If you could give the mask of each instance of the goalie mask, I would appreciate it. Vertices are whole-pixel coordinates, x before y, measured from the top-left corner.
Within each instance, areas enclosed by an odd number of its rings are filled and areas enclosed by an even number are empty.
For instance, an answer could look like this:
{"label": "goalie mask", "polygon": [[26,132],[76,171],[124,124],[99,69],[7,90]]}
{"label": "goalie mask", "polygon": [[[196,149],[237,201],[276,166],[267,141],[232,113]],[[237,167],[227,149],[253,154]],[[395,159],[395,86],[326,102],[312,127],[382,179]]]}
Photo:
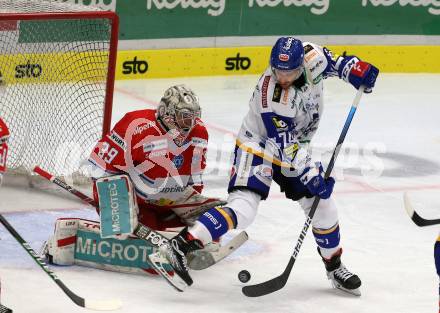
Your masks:
{"label": "goalie mask", "polygon": [[161,100],[157,110],[157,117],[168,130],[176,129],[184,133],[188,133],[192,128],[195,125],[196,119],[201,117],[201,110],[198,98],[193,91],[184,85],[177,85],[171,87],[166,90]]}

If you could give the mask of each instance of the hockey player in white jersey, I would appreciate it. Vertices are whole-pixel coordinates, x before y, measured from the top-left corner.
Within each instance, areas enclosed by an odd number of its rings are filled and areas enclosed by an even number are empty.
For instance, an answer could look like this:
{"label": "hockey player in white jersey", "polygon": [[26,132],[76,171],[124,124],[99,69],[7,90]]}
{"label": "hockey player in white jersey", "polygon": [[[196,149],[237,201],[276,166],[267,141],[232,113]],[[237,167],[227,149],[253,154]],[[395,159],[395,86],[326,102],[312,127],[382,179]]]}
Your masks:
{"label": "hockey player in white jersey", "polygon": [[338,77],[358,89],[363,85],[367,94],[371,92],[379,72],[377,68],[353,56],[344,55],[340,56],[333,55],[327,48],[291,37],[281,37],[273,46],[270,58],[270,65],[260,78],[249,104],[249,110],[243,121],[236,143],[233,167],[229,184],[229,197],[226,206],[213,208],[201,215],[195,225],[183,231],[173,239],[173,246],[161,252],[171,259],[176,258],[183,259],[185,254],[195,246],[193,241],[198,241],[201,246],[235,228],[242,229],[247,228],[255,218],[259,202],[267,198],[272,180],[277,183],[288,199],[298,202],[307,214],[311,207],[314,196],[319,196],[321,200],[312,223],[314,236],[329,278],[335,287],[356,295],[360,295],[361,281],[359,277],[347,269],[341,261],[342,250],[341,246],[337,208],[331,196],[335,182],[333,178],[324,179],[324,170],[320,162],[312,162],[308,146],[318,127],[323,109],[323,80],[330,77]]}

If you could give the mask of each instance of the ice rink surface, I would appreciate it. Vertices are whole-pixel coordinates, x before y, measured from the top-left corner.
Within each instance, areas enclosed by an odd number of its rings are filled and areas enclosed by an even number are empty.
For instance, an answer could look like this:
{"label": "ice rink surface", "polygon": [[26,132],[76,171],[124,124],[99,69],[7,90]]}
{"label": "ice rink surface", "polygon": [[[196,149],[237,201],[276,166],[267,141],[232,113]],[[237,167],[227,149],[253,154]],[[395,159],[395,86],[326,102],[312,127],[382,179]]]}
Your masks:
{"label": "ice rink surface", "polygon": [[[251,239],[238,252],[207,270],[191,273],[196,283],[184,293],[177,293],[160,278],[116,273],[80,267],[52,267],[66,285],[80,296],[89,299],[120,298],[124,305],[118,312],[180,313],[185,312],[284,313],[429,313],[438,311],[438,282],[433,259],[433,247],[438,231],[436,227],[419,228],[412,223],[404,211],[402,193],[407,191],[421,215],[428,218],[438,218],[440,214],[440,163],[439,92],[440,75],[381,74],[373,94],[362,97],[334,171],[337,180],[334,196],[339,208],[343,262],[362,279],[362,297],[353,297],[334,290],[327,279],[311,233],[307,236],[286,286],[278,292],[259,298],[247,298],[241,292],[242,283],[237,280],[237,272],[246,268],[253,274],[250,283],[258,283],[279,275],[286,266],[305,220],[303,213],[296,203],[284,199],[277,185],[273,185],[269,199],[261,203],[257,219],[248,230]],[[121,118],[126,111],[155,107],[166,88],[173,84],[186,83],[199,95],[202,108],[202,118],[208,127],[210,141],[205,193],[225,197],[234,135],[239,128],[258,76],[231,76],[129,81],[118,81],[116,85],[113,123]],[[34,262],[4,228],[0,225],[0,274],[2,285],[1,302],[19,313],[50,312],[81,312],[85,311],[74,305]],[[97,218],[94,212],[65,193],[55,194],[31,189],[7,181],[0,191],[0,211],[36,250],[53,231],[55,218],[68,216]],[[325,84],[325,108],[319,129],[313,141],[314,155],[321,156],[324,163],[328,162],[356,92],[352,87],[337,79],[328,79]]]}

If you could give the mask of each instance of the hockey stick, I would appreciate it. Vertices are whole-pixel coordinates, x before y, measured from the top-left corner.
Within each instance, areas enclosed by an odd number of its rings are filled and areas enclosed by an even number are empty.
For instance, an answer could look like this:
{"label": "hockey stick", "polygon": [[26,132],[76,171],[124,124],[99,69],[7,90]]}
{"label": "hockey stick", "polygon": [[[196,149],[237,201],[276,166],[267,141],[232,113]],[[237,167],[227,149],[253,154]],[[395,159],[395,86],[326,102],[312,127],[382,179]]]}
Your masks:
{"label": "hockey stick", "polygon": [[38,166],[36,166],[33,171],[42,177],[48,180],[57,185],[63,189],[74,195],[87,203],[95,207],[95,208],[99,206],[98,205],[94,200],[83,193],[77,190],[62,180],[49,173]]}
{"label": "hockey stick", "polygon": [[12,313],[14,312],[10,309],[0,304],[0,313]]}
{"label": "hockey stick", "polygon": [[405,208],[412,221],[418,226],[421,227],[430,226],[440,224],[440,219],[426,219],[420,216],[414,209],[411,202],[407,192],[405,192],[403,196]]}
{"label": "hockey stick", "polygon": [[122,304],[120,300],[94,301],[90,301],[83,298],[79,296],[74,293],[58,278],[54,272],[50,270],[48,266],[43,259],[38,256],[38,255],[22,237],[18,233],[0,213],[0,221],[11,234],[20,244],[28,253],[33,259],[51,278],[63,291],[74,303],[81,307],[94,310],[116,310],[121,308]]}
{"label": "hockey stick", "polygon": [[[223,246],[217,251],[210,252],[206,251],[195,252],[188,261],[191,269],[200,270],[208,268],[226,257],[241,246],[245,242],[248,240],[248,236],[246,232],[242,231],[225,245]],[[81,192],[75,189],[63,181],[37,166],[34,168],[34,172],[45,178],[89,204],[96,208],[98,205],[94,200]],[[160,233],[153,230],[146,226],[139,224],[138,228],[135,230],[135,234],[140,238],[145,240],[155,247],[159,247],[163,243],[168,241],[168,239]]]}
{"label": "hockey stick", "polygon": [[[259,297],[279,290],[284,287],[287,282],[291,271],[298,255],[303,242],[313,218],[320,200],[320,199],[317,195],[314,200],[293,252],[287,266],[282,274],[272,279],[258,284],[245,286],[242,289],[243,294],[249,297]],[[358,91],[354,99],[349,113],[333,153],[332,157],[325,173],[325,179],[329,178],[340,150],[344,141],[349,128],[364,90],[364,86],[361,86]]]}

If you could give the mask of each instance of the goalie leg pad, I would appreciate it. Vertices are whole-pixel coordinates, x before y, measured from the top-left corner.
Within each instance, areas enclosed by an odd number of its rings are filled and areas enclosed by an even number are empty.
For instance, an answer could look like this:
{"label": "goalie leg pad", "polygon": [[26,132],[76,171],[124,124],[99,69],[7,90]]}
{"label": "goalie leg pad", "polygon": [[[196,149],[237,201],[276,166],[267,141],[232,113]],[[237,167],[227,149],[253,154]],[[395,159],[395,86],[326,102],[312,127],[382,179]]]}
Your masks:
{"label": "goalie leg pad", "polygon": [[54,235],[50,237],[46,243],[46,245],[43,249],[42,253],[48,257],[50,263],[61,265],[74,265],[74,252],[75,248],[76,236],[78,229],[78,225],[79,219],[71,218],[61,218],[56,221],[55,226]]}
{"label": "goalie leg pad", "polygon": [[128,235],[132,234],[138,223],[136,200],[134,194],[131,181],[127,175],[117,175],[113,176],[100,178],[96,181],[96,185],[99,202],[101,227],[101,238],[114,238],[121,235]]}
{"label": "goalie leg pad", "polygon": [[[155,253],[159,250],[146,241],[133,236],[126,238],[123,235],[118,238],[101,238],[100,233],[100,226],[99,222],[75,218],[62,218],[57,220],[54,235],[48,240],[45,253],[53,264],[62,265],[77,265],[105,270],[125,273],[142,274],[151,274],[156,275],[156,271],[151,267],[147,261],[147,256]],[[222,247],[217,243],[213,243],[207,246],[193,255],[189,256],[191,260],[190,265],[192,269],[200,270],[208,267],[216,263],[234,251],[247,240],[247,234],[243,232]],[[167,239],[173,238],[177,232],[158,232]],[[164,264],[164,270],[168,272],[171,276],[173,273],[171,266]],[[160,237],[155,237],[150,239],[159,245]]]}
{"label": "goalie leg pad", "polygon": [[[85,222],[81,222],[78,229],[75,253],[75,264],[106,270],[127,273],[143,273],[156,274],[147,261],[147,256],[157,251],[157,249],[152,247],[145,241],[136,237],[120,238],[101,238],[99,231],[99,223]],[[165,269],[172,272],[171,266]]]}
{"label": "goalie leg pad", "polygon": [[[101,238],[100,233],[100,225],[98,222],[74,218],[62,218],[56,221],[55,233],[47,242],[47,248],[46,253],[51,263],[59,265],[79,265],[94,268],[126,273],[156,274],[155,270],[151,268],[147,261],[147,255],[157,252],[157,249],[152,247],[144,240],[135,237],[123,238],[126,236],[119,236],[119,238]],[[176,233],[162,233],[168,237],[172,237]],[[171,266],[167,267],[165,265],[165,270],[172,272]]]}

